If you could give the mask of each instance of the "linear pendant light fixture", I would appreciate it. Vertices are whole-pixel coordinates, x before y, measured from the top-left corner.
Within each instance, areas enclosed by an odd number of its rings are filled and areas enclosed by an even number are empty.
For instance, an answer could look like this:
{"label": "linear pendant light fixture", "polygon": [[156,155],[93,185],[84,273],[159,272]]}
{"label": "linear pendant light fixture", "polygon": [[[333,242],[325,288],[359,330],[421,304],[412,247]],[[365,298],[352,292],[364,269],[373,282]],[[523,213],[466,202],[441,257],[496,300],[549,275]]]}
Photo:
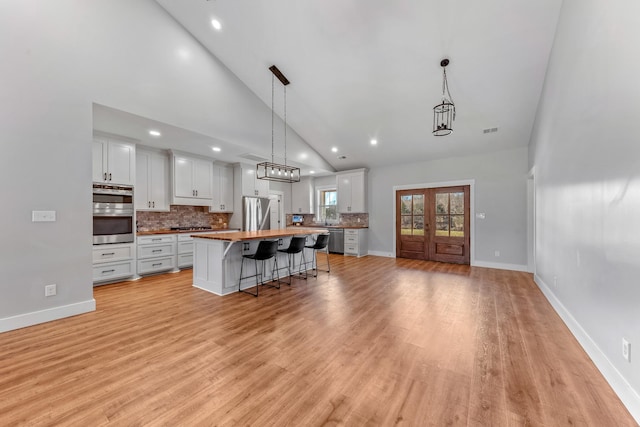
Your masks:
{"label": "linear pendant light fixture", "polygon": [[[291,183],[300,181],[300,168],[287,165],[286,142],[287,129],[286,96],[286,87],[290,82],[274,64],[269,69],[272,73],[272,133],[271,137],[272,151],[272,155],[271,162],[264,162],[256,164],[256,175],[258,179],[271,181],[286,182]],[[274,148],[274,86],[276,76],[282,84],[284,88],[284,164],[275,163]]]}
{"label": "linear pendant light fixture", "polygon": [[456,110],[449,91],[446,73],[446,68],[449,63],[449,59],[443,59],[440,63],[443,70],[442,97],[441,103],[436,105],[433,109],[434,114],[433,119],[433,135],[438,136],[445,136],[452,133],[452,122],[455,120]]}

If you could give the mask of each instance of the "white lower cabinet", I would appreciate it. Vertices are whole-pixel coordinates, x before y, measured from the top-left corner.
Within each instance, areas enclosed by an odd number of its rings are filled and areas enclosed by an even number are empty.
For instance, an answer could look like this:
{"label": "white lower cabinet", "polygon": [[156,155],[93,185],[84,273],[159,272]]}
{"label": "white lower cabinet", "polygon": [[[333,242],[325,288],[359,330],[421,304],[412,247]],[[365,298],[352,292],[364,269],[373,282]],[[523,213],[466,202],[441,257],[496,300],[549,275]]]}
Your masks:
{"label": "white lower cabinet", "polygon": [[368,248],[367,229],[344,229],[344,255],[350,255],[359,257],[364,256],[368,254]]}
{"label": "white lower cabinet", "polygon": [[177,262],[179,268],[188,268],[193,266],[193,238],[189,235],[178,235],[178,258]]}
{"label": "white lower cabinet", "polygon": [[216,232],[209,231],[207,232],[198,233],[180,234],[178,235],[177,248],[177,262],[178,268],[191,268],[193,265],[193,256],[194,246],[193,239],[190,235],[197,234],[215,234]]}
{"label": "white lower cabinet", "polygon": [[135,276],[134,257],[134,243],[126,243],[123,244],[94,245],[92,252],[93,262],[93,281],[94,285],[103,284]]}
{"label": "white lower cabinet", "polygon": [[158,235],[140,236],[137,240],[137,274],[142,275],[163,272],[176,269],[176,234],[167,234],[165,235]]}

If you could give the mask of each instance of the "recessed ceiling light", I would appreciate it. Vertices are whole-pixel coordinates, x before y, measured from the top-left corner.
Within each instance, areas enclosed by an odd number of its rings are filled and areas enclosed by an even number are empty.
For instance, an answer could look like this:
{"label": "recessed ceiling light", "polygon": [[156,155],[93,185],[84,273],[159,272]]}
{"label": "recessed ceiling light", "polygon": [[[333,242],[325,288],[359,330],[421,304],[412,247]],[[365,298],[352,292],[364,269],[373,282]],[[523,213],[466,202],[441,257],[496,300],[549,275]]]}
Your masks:
{"label": "recessed ceiling light", "polygon": [[371,139],[370,141],[371,145],[377,145],[378,141],[375,139]]}
{"label": "recessed ceiling light", "polygon": [[155,136],[157,137],[161,136],[161,133],[159,131],[155,130],[150,130],[149,133],[151,136]]}
{"label": "recessed ceiling light", "polygon": [[311,170],[313,171],[308,172],[311,174],[315,174],[315,171]]}
{"label": "recessed ceiling light", "polygon": [[221,150],[221,148],[217,147],[212,147],[212,150],[216,152],[220,152]]}
{"label": "recessed ceiling light", "polygon": [[335,153],[336,152],[338,151],[338,148],[336,147],[334,147],[330,150]]}
{"label": "recessed ceiling light", "polygon": [[211,24],[215,30],[216,30],[220,31],[222,26],[221,23],[218,19],[214,18],[211,20]]}

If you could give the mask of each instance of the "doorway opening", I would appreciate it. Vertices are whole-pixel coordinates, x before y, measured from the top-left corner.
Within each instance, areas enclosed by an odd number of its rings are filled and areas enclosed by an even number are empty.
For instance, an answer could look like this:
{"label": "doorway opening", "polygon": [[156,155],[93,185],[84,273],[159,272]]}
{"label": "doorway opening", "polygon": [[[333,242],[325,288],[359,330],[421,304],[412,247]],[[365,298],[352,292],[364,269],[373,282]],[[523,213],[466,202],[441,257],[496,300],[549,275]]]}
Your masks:
{"label": "doorway opening", "polygon": [[470,264],[470,185],[402,190],[396,190],[396,257],[405,258],[437,261],[461,264]]}

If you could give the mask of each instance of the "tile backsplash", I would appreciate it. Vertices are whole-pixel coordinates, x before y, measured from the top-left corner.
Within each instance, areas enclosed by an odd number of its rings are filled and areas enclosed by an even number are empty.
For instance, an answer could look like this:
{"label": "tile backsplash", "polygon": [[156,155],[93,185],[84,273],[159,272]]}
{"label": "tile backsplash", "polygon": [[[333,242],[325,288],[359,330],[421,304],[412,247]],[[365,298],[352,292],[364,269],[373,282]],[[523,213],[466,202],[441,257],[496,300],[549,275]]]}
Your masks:
{"label": "tile backsplash", "polygon": [[[354,213],[352,214],[340,214],[340,219],[339,224],[334,224],[336,225],[369,227],[369,217],[368,213]],[[325,225],[322,223],[317,223],[316,218],[314,214],[303,214],[303,221],[302,225],[308,226]],[[292,214],[287,214],[286,217],[287,226],[292,225]]]}
{"label": "tile backsplash", "polygon": [[188,226],[201,227],[210,227],[214,229],[224,229],[228,228],[229,218],[231,214],[225,213],[209,213],[207,206],[192,206],[170,205],[170,212],[159,212],[137,211],[136,215],[137,225],[137,231],[152,231],[168,229],[172,227],[184,227]]}

